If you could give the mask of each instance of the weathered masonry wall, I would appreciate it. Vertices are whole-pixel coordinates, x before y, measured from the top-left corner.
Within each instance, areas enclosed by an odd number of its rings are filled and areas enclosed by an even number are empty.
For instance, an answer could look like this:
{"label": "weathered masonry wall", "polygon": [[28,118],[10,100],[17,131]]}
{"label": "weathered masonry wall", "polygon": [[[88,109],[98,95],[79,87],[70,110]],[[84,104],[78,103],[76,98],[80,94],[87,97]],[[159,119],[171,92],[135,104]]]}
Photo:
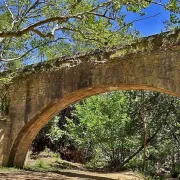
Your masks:
{"label": "weathered masonry wall", "polygon": [[0,117],[0,160],[1,164],[0,165],[6,165],[8,161],[9,149],[9,145],[10,129],[11,125],[10,121],[6,116],[6,119],[2,117]]}
{"label": "weathered masonry wall", "polygon": [[[36,65],[30,66],[13,73],[14,78],[7,84],[8,106],[5,117],[6,121],[0,121],[0,164],[14,166],[23,167],[28,149],[32,141],[44,124],[60,111],[69,105],[86,97],[105,92],[116,90],[144,89],[147,90],[157,91],[177,96],[180,96],[180,31],[177,31],[153,36],[141,39],[133,44],[123,47],[118,47],[102,50],[97,50],[93,52],[85,54],[81,54],[71,57],[60,58],[44,63],[40,63]],[[7,81],[8,72],[0,74],[0,77]]]}

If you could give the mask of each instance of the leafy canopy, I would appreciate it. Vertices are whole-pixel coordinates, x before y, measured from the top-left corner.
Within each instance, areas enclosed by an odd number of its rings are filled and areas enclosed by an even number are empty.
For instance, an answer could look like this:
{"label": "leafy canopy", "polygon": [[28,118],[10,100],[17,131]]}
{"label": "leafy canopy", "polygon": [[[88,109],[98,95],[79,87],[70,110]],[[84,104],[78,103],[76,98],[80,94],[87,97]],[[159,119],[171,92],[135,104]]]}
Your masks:
{"label": "leafy canopy", "polygon": [[[144,92],[144,96],[142,96],[142,91],[122,91],[120,92],[113,92],[91,97],[86,99],[75,105],[74,118],[67,118],[67,122],[66,127],[76,147],[83,149],[87,156],[91,156],[91,160],[99,162],[100,161],[107,163],[112,168],[120,168],[125,165],[138,167],[141,168],[142,164],[142,151],[144,147],[144,125],[146,125],[147,133],[147,143],[146,154],[148,161],[148,163],[152,163],[149,168],[151,168],[156,165],[161,166],[166,163],[167,159],[171,158],[171,154],[168,150],[172,149],[176,156],[179,152],[180,134],[179,128],[180,124],[179,117],[180,110],[179,112],[180,103],[179,99],[158,93],[146,91]],[[138,165],[138,160],[141,163]],[[131,165],[130,159],[132,163]]]}
{"label": "leafy canopy", "polygon": [[[37,62],[42,60],[46,60],[63,55],[75,53],[79,51],[86,51],[90,49],[98,48],[106,46],[112,46],[116,44],[121,44],[131,42],[139,33],[134,29],[130,28],[134,22],[142,20],[150,17],[144,13],[144,9],[153,4],[164,7],[164,9],[174,13],[174,17],[179,11],[179,0],[169,0],[169,2],[165,4],[155,0],[106,0],[48,0],[2,0],[0,4],[0,63],[5,69],[7,62],[18,61],[15,67],[21,65],[22,60],[25,64]],[[131,22],[127,22],[126,19],[127,12],[139,13],[143,17],[140,19],[135,19]],[[171,24],[174,20],[171,14]],[[12,62],[10,68],[14,67]],[[157,15],[159,14],[154,14],[153,17]]]}

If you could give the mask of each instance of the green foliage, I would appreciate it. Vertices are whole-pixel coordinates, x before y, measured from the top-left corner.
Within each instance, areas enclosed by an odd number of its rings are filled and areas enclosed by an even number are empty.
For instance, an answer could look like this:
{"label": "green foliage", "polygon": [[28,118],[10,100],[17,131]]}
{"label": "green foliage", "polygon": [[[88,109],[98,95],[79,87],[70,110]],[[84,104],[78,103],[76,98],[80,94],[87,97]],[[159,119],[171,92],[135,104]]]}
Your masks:
{"label": "green foliage", "polygon": [[[157,1],[137,0],[124,0],[120,1],[118,0],[100,1],[88,0],[90,1],[82,0],[78,1],[72,0],[33,1],[23,0],[19,1],[14,0],[0,2],[0,38],[1,48],[0,61],[2,66],[1,70],[14,68],[14,66],[8,66],[6,60],[9,62],[15,60],[20,60],[21,65],[25,65],[38,62],[65,55],[73,54],[82,51],[92,50],[92,49],[124,44],[132,41],[139,36],[138,32],[133,28],[134,21],[128,22],[126,17],[130,11],[131,12],[145,16],[144,9],[154,4],[164,7],[164,9],[176,15],[179,13],[179,2],[176,0],[169,0],[166,4],[155,2]],[[15,68],[20,67],[18,62]]]}
{"label": "green foliage", "polygon": [[76,108],[75,114],[79,120],[79,124],[80,125],[76,126],[71,119],[68,119],[68,123],[67,127],[71,135],[77,144],[81,148],[86,149],[87,153],[91,149],[97,149],[92,153],[94,154],[98,153],[95,151],[99,148],[102,152],[102,157],[104,157],[106,162],[112,167],[118,164],[123,162],[126,157],[125,154],[131,149],[136,148],[138,143],[138,139],[134,139],[133,137],[136,133],[133,128],[133,121],[128,114],[129,109],[129,103],[128,99],[123,92],[115,92],[99,96],[96,96],[88,99],[75,106]]}
{"label": "green foliage", "polygon": [[168,30],[175,30],[180,28],[180,15],[175,14],[171,13],[170,16],[170,20],[168,21],[163,22],[165,23],[167,31]]}
{"label": "green foliage", "polygon": [[60,130],[58,126],[59,119],[60,118],[56,116],[52,121],[51,124],[52,122],[50,129],[49,128],[49,133],[47,135],[50,139],[53,144],[59,143],[58,142],[61,137],[62,139],[63,134],[64,136],[64,131]]}
{"label": "green foliage", "polygon": [[36,137],[36,138],[32,143],[32,150],[35,154],[35,152],[41,153],[39,152],[44,151],[48,148],[52,150],[54,152],[58,152],[61,146],[62,139],[65,139],[66,132],[60,129],[58,125],[59,121],[60,118],[57,116],[55,116],[52,120],[47,123],[40,131]]}
{"label": "green foliage", "polygon": [[168,7],[171,11],[179,13],[180,11],[180,5],[179,7],[180,3],[180,2],[175,0],[170,0],[167,5],[167,9]]}
{"label": "green foliage", "polygon": [[77,147],[85,150],[88,161],[88,167],[94,166],[99,167],[107,165],[112,168],[121,165],[134,170],[142,170],[143,158],[142,152],[143,148],[134,156],[127,161],[127,159],[141,147],[143,143],[143,133],[144,135],[143,122],[141,119],[141,112],[143,106],[143,116],[146,118],[148,130],[148,138],[153,137],[146,150],[147,168],[150,172],[154,172],[162,167],[167,166],[171,169],[173,169],[173,156],[176,160],[179,155],[179,143],[180,137],[179,126],[180,100],[173,97],[167,96],[158,93],[146,92],[143,99],[141,91],[125,91],[123,92],[117,92],[109,93],[89,98],[81,102],[75,106],[74,116],[78,119],[79,123],[73,121],[73,119],[68,119],[68,123],[66,126],[71,137],[75,142]]}
{"label": "green foliage", "polygon": [[9,30],[11,26],[12,21],[11,16],[9,12],[5,12],[1,14],[0,15],[0,28],[1,32],[3,30]]}
{"label": "green foliage", "polygon": [[48,168],[47,164],[44,164],[46,163],[42,160],[40,159],[36,161],[34,168],[37,169],[47,169]]}

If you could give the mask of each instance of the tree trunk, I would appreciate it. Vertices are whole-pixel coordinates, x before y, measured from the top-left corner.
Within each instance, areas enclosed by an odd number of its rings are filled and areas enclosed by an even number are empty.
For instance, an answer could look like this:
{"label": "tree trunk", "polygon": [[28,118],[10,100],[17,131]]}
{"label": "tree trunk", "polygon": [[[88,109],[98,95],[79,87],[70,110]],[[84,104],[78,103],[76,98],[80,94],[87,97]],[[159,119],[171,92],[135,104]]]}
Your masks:
{"label": "tree trunk", "polygon": [[146,161],[146,153],[147,143],[148,129],[147,124],[147,120],[145,116],[145,113],[144,104],[145,106],[144,101],[144,91],[141,91],[141,102],[142,100],[140,112],[141,119],[143,123],[143,131],[144,129],[143,138],[144,149],[143,152],[143,163],[142,172],[145,172],[147,164]]}
{"label": "tree trunk", "polygon": [[[140,152],[144,149],[144,144],[142,144],[140,148],[139,146],[139,150],[138,148],[136,152],[135,152],[130,156],[121,164],[115,168],[114,169],[113,171],[118,171],[119,170],[133,158]],[[149,141],[150,143],[151,141],[157,134],[160,130],[162,128],[158,128],[154,134],[150,137],[149,137],[146,142],[148,145]]]}
{"label": "tree trunk", "polygon": [[[133,158],[140,152],[143,150],[144,146],[144,144],[142,144],[142,145],[139,149],[126,159],[123,163],[116,167],[113,171],[118,171],[119,170]],[[153,140],[154,138],[161,129],[161,126],[160,126],[151,137],[147,138],[146,145],[147,145],[151,142],[152,138]],[[164,120],[165,122],[168,117],[170,112],[170,111],[168,111]]]}

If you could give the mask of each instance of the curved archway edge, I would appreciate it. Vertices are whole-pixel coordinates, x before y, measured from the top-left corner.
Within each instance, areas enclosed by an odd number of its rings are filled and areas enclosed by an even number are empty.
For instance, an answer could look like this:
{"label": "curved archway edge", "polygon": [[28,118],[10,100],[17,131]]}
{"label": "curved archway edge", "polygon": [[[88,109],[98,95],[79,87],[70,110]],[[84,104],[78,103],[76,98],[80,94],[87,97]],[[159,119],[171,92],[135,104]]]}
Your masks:
{"label": "curved archway edge", "polygon": [[167,91],[163,89],[160,89],[145,85],[134,85],[132,84],[128,85],[127,84],[123,85],[106,87],[89,88],[80,90],[69,95],[50,104],[45,108],[44,107],[43,111],[27,123],[20,132],[17,137],[11,150],[9,158],[9,163],[8,161],[9,166],[13,166],[22,168],[24,165],[26,158],[27,153],[30,146],[33,140],[42,127],[50,120],[62,110],[69,106],[69,105],[74,103],[85,98],[95,95],[107,92],[122,90],[148,90],[165,93],[171,95],[175,96],[179,96],[179,95],[173,92]]}

